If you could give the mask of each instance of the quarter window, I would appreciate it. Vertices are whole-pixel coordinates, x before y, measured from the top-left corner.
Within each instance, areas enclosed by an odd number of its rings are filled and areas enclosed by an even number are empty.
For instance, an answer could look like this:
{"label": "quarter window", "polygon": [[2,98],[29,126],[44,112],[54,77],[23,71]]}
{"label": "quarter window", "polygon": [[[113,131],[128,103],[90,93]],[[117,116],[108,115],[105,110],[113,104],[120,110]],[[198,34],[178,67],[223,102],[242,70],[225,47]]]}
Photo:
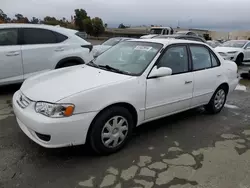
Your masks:
{"label": "quarter window", "polygon": [[55,32],[54,33],[56,36],[58,44],[59,43],[65,41],[67,38],[68,40],[68,37],[62,34]]}
{"label": "quarter window", "polygon": [[212,61],[212,66],[215,67],[220,65],[219,61],[216,59],[214,54],[210,52]]}
{"label": "quarter window", "polygon": [[192,57],[193,66],[193,70],[199,70],[209,68],[211,68],[211,59],[210,52],[205,47],[201,46],[190,46],[190,49]]}
{"label": "quarter window", "polygon": [[32,28],[24,28],[23,31],[23,43],[26,44],[46,44],[57,43],[57,39],[55,35],[52,31],[44,29]]}
{"label": "quarter window", "polygon": [[0,46],[15,45],[19,44],[18,43],[18,30],[13,28],[14,29],[1,29],[0,32]]}
{"label": "quarter window", "polygon": [[172,69],[172,74],[175,74],[184,73],[188,71],[188,56],[186,46],[175,46],[168,48],[159,61],[157,65],[158,68],[163,67],[167,67]]}

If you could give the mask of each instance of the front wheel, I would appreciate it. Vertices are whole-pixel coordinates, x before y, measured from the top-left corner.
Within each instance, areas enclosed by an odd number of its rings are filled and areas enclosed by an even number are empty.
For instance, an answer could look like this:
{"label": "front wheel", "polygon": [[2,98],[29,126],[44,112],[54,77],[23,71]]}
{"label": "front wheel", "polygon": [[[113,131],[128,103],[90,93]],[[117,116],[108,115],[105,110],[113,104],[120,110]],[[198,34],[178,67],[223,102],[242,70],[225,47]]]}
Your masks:
{"label": "front wheel", "polygon": [[133,127],[134,127],[134,123],[133,118],[131,114],[126,108],[118,106],[114,106],[107,109],[102,112],[97,117],[92,124],[92,125],[89,137],[91,147],[96,153],[104,155],[114,153],[123,148],[128,141],[132,133]]}
{"label": "front wheel", "polygon": [[243,60],[244,58],[242,54],[239,54],[237,57],[235,62],[238,66],[242,65]]}
{"label": "front wheel", "polygon": [[212,114],[216,114],[220,112],[224,106],[226,101],[227,95],[227,89],[226,91],[225,87],[222,86],[218,88],[213,95],[210,101],[205,107],[205,108],[208,112]]}

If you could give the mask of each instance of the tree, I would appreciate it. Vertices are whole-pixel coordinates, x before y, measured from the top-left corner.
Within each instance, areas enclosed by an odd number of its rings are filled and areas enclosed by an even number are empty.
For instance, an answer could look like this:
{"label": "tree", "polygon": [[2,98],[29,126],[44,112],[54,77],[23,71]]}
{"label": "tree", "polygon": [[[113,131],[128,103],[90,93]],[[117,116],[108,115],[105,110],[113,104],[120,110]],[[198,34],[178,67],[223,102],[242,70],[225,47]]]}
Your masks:
{"label": "tree", "polygon": [[59,25],[59,20],[58,20],[54,17],[46,16],[43,21],[44,24],[51,25]]}
{"label": "tree", "polygon": [[15,16],[18,21],[24,18],[22,14],[15,14]]}
{"label": "tree", "polygon": [[98,17],[96,17],[92,19],[93,32],[92,32],[94,36],[98,37],[98,36],[104,32],[105,30],[102,19]]}
{"label": "tree", "polygon": [[15,15],[16,19],[17,20],[13,20],[13,22],[18,23],[29,23],[29,21],[27,17],[25,17],[21,14],[17,14]]}
{"label": "tree", "polygon": [[92,34],[93,33],[93,29],[92,20],[89,18],[87,18],[83,20],[83,27],[86,33],[88,34]]}
{"label": "tree", "polygon": [[7,23],[11,22],[11,20],[0,8],[0,23]]}
{"label": "tree", "polygon": [[87,16],[87,12],[85,10],[81,9],[75,9],[75,14],[74,18],[75,20],[75,24],[78,28],[80,31],[84,31],[84,29],[83,20],[87,18],[91,18]]}
{"label": "tree", "polygon": [[120,28],[126,28],[126,26],[122,23],[117,27]]}
{"label": "tree", "polygon": [[39,19],[35,17],[33,17],[30,21],[30,23],[34,24],[38,24],[39,23]]}

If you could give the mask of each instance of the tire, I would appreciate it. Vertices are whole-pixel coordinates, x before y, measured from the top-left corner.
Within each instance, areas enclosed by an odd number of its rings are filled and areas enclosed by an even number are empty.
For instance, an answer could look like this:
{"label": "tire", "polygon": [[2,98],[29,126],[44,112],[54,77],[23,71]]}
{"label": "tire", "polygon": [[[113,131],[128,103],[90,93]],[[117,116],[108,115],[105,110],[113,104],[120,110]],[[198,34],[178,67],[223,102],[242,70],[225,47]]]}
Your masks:
{"label": "tire", "polygon": [[243,59],[244,59],[243,54],[239,54],[236,59],[235,62],[238,66],[242,65]]}
{"label": "tire", "polygon": [[[205,106],[206,111],[210,113],[211,114],[216,114],[220,112],[223,108],[226,102],[227,96],[227,90],[225,86],[220,86],[215,92],[210,100],[210,102],[206,105]],[[224,98],[223,96],[224,94]],[[221,95],[221,99],[220,97]]]}
{"label": "tire", "polygon": [[68,61],[70,62],[66,62],[59,66],[58,68],[63,68],[72,66],[79,65],[79,63],[77,62],[72,62]]}
{"label": "tire", "polygon": [[[98,115],[91,125],[91,129],[89,134],[88,136],[90,145],[93,150],[98,154],[102,155],[106,155],[114,153],[118,151],[124,147],[130,139],[134,125],[134,123],[132,115],[126,108],[118,106],[114,106],[105,110]],[[123,120],[123,124],[122,122],[121,120]]]}

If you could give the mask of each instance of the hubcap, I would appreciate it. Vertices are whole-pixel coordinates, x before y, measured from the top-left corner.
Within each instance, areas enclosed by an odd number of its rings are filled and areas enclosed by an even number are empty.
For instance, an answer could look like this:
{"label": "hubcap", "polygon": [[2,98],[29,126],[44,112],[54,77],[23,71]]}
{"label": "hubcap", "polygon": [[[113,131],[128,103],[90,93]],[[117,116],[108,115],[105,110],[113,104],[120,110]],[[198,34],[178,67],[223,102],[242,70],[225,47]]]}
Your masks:
{"label": "hubcap", "polygon": [[113,148],[119,146],[125,139],[127,135],[128,131],[128,123],[126,119],[124,117],[120,116],[114,116],[106,122],[102,130],[101,137],[102,142],[105,146],[109,148]]}
{"label": "hubcap", "polygon": [[226,96],[224,91],[225,90],[221,89],[216,93],[214,101],[215,108],[218,110],[221,109],[224,104],[225,100],[225,96]]}

